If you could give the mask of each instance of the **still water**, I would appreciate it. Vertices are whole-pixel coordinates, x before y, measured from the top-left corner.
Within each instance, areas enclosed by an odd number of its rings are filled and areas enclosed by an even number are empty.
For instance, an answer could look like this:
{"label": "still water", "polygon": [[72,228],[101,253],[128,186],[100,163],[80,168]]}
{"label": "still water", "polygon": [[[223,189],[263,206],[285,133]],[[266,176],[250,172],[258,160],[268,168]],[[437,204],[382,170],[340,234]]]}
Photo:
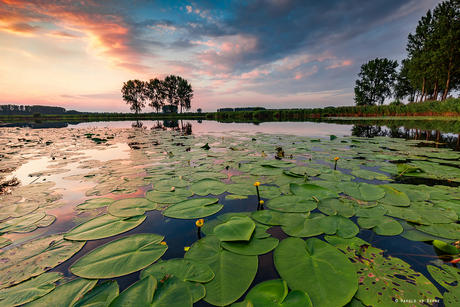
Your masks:
{"label": "still water", "polygon": [[[269,122],[256,125],[249,123],[220,123],[212,121],[156,121],[124,122],[105,122],[73,123],[65,124],[61,134],[57,128],[49,127],[55,142],[59,134],[67,136],[93,132],[99,134],[129,135],[133,131],[142,131],[159,133],[175,131],[179,134],[198,137],[210,141],[211,149],[227,139],[238,139],[251,142],[266,134],[274,135],[280,146],[285,146],[297,137],[305,137],[327,141],[334,135],[347,141],[350,136],[365,137],[390,136],[412,140],[435,141],[421,146],[458,149],[458,138],[453,134],[400,128],[396,129],[374,126],[341,125],[326,123],[302,122]],[[83,161],[96,160],[102,165],[113,160],[118,161],[119,169],[130,167],[139,168],[139,172],[125,177],[129,178],[148,176],[144,169],[147,166],[158,166],[162,164],[152,160],[136,166],[136,159],[146,158],[137,154],[138,149],[131,142],[120,142],[116,138],[103,147],[80,146],[76,142],[65,145],[72,149],[65,158],[53,151],[36,153],[32,150],[23,154],[19,151],[15,153],[25,159],[7,178],[17,177],[23,186],[36,182],[55,182],[55,193],[61,194],[64,205],[48,210],[47,214],[56,216],[56,221],[48,227],[40,228],[28,233],[7,233],[2,237],[13,240],[12,244],[2,249],[7,250],[30,240],[57,233],[63,233],[92,218],[107,213],[107,207],[86,211],[76,210],[76,206],[93,197],[84,194],[96,185],[91,181],[62,179],[66,177],[88,174],[89,170],[81,167]],[[141,225],[125,233],[103,239],[88,241],[82,249],[70,259],[49,271],[58,272],[71,279],[76,277],[69,271],[69,267],[77,260],[97,247],[120,238],[140,233],[151,233],[163,235],[169,247],[162,260],[184,257],[184,247],[192,246],[198,240],[195,220],[166,218],[159,209],[145,212],[147,218]],[[410,264],[414,270],[421,273],[434,283],[443,294],[444,289],[435,282],[427,270],[427,265],[448,259],[430,244],[423,242],[411,241],[400,236],[378,236],[370,229],[361,229],[357,236],[374,246],[385,251],[385,256],[392,256],[400,258]],[[257,210],[257,195],[249,195],[247,199],[233,200],[226,198],[229,193],[225,192],[217,196],[220,204],[224,205],[223,209],[214,215],[205,218],[205,223],[224,213],[253,211]],[[273,251],[259,256],[259,265],[257,274],[249,290],[255,285],[266,280],[281,278],[273,265]],[[145,197],[146,192],[153,189],[154,183],[142,186],[132,193],[103,194],[103,197],[109,197],[115,200],[136,197]],[[139,279],[139,271],[128,275],[116,278],[121,292]],[[56,162],[62,163],[64,172],[40,176],[30,176],[30,174],[46,170]],[[282,230],[280,226],[273,226],[267,232],[281,241],[289,237]],[[220,171],[230,177],[245,173],[231,167]],[[40,130],[17,128],[28,137],[39,131],[42,138],[47,134]],[[356,177],[355,182],[361,182],[385,184],[390,181],[368,180]],[[361,166],[364,170],[381,172],[377,166]],[[352,169],[340,168],[340,162],[337,170],[351,176]],[[312,158],[311,162],[331,166],[323,160]],[[206,301],[201,300],[194,306],[210,306]],[[225,163],[225,158],[217,157],[214,164]],[[311,150],[316,153],[325,149],[313,146]],[[301,164],[308,158],[300,157],[296,160]],[[350,147],[346,143],[343,147],[344,153]],[[13,133],[15,128],[10,126],[6,129]],[[357,217],[351,217],[352,222],[357,223]],[[224,179],[224,183],[231,184],[230,179]],[[433,181],[426,180],[425,184],[432,185]],[[154,154],[151,149],[147,149],[147,154]],[[317,208],[311,213],[321,213]],[[65,152],[66,148],[60,148],[60,153]],[[323,240],[324,234],[317,237]],[[243,301],[244,295],[237,301]],[[98,170],[97,166],[90,171]],[[403,179],[396,182],[404,183]],[[211,152],[219,153],[217,149]]]}

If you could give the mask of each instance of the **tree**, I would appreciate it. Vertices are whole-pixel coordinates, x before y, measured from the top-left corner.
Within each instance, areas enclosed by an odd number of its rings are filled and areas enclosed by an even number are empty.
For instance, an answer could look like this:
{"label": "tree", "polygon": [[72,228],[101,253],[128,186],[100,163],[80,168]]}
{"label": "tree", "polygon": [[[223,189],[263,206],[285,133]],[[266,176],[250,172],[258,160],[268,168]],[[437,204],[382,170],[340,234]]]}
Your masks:
{"label": "tree", "polygon": [[382,59],[377,58],[362,65],[360,73],[357,75],[361,78],[356,81],[356,87],[354,88],[355,94],[355,101],[357,106],[368,105],[383,104],[385,97],[391,97],[392,94],[391,89],[396,78],[396,69],[398,65],[397,61],[391,61],[386,58]]}
{"label": "tree", "polygon": [[173,105],[164,105],[162,108],[162,112],[165,113],[177,113],[177,108],[178,110],[177,106]]}
{"label": "tree", "polygon": [[163,84],[164,83],[157,78],[153,79],[151,79],[148,83],[146,82],[144,87],[145,95],[150,101],[148,105],[155,109],[157,113],[158,113],[161,108],[166,104],[164,103],[165,97],[165,92]]}
{"label": "tree", "polygon": [[197,111],[197,113],[202,113],[202,109],[200,108],[198,108]]}
{"label": "tree", "polygon": [[123,96],[123,100],[130,105],[130,110],[131,110],[138,114],[145,105],[146,98],[144,89],[145,85],[144,81],[137,80],[130,80],[123,84],[121,91]]}
{"label": "tree", "polygon": [[186,110],[191,110],[191,100],[193,97],[193,90],[191,84],[188,83],[188,81],[180,77],[177,77],[178,83],[177,91],[177,95],[180,107],[182,114],[182,110],[183,106]]}
{"label": "tree", "polygon": [[170,105],[178,106],[179,102],[177,93],[178,85],[178,79],[175,75],[171,75],[166,77],[163,83],[163,86],[166,99]]}
{"label": "tree", "polygon": [[403,99],[407,97],[410,102],[414,102],[416,93],[416,86],[414,85],[409,77],[410,64],[410,60],[406,59],[401,61],[401,68],[399,72],[396,77],[396,81],[394,85],[394,94],[396,99]]}

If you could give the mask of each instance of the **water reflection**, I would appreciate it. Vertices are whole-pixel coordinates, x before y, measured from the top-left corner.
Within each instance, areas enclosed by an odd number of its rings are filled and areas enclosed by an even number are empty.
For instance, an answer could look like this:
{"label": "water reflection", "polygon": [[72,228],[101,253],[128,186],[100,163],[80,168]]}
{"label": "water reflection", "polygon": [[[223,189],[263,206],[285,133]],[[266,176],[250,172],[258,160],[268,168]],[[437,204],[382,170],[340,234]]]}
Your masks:
{"label": "water reflection", "polygon": [[403,138],[407,140],[418,140],[436,142],[433,144],[421,143],[420,146],[432,146],[438,148],[451,148],[457,151],[460,149],[460,134],[443,133],[439,130],[427,130],[399,127],[391,127],[367,125],[353,125],[352,130],[352,134],[353,136],[370,138],[379,136],[395,138]]}

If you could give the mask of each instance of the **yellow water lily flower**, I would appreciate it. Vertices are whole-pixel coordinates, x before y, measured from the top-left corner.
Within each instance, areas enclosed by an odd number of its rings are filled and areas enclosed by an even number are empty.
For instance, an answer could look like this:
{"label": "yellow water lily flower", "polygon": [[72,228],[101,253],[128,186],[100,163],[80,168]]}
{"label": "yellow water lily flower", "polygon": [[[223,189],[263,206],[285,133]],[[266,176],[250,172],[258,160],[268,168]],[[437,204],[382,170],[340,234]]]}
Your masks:
{"label": "yellow water lily flower", "polygon": [[264,201],[262,200],[260,200],[259,203],[260,205],[264,205]]}
{"label": "yellow water lily flower", "polygon": [[188,246],[184,247],[184,251],[188,251],[190,248],[191,247]]}
{"label": "yellow water lily flower", "polygon": [[257,187],[260,186],[260,182],[255,182],[254,185],[255,186]]}
{"label": "yellow water lily flower", "polygon": [[166,242],[163,241],[158,244],[162,245],[167,245]]}
{"label": "yellow water lily flower", "polygon": [[198,227],[202,227],[204,224],[204,219],[200,219],[196,221],[196,226]]}
{"label": "yellow water lily flower", "polygon": [[337,161],[339,160],[339,157],[335,157],[334,160]]}

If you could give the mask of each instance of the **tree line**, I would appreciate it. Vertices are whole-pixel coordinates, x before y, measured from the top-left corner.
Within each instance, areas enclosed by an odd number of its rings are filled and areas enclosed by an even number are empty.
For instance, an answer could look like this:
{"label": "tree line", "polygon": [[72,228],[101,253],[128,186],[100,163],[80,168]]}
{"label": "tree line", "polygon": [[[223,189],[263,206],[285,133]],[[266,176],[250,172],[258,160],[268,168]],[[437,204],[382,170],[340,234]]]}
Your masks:
{"label": "tree line", "polygon": [[191,84],[180,76],[171,75],[162,80],[155,78],[147,82],[138,80],[130,80],[124,83],[121,90],[124,101],[130,105],[130,110],[134,111],[137,115],[146,105],[146,103],[157,112],[164,107],[168,107],[167,110],[175,110],[177,113],[177,108],[179,106],[182,114],[183,107],[186,111],[191,109],[191,101],[193,97],[193,90]]}
{"label": "tree line", "polygon": [[32,105],[33,106],[25,105],[20,105],[7,104],[3,105],[0,105],[0,115],[33,115],[34,113],[47,114],[66,114],[66,109],[61,107],[50,106]]}
{"label": "tree line", "polygon": [[460,0],[449,0],[438,4],[433,11],[429,10],[419,21],[414,34],[410,33],[406,44],[407,58],[401,62],[400,70],[397,72],[398,63],[387,58],[381,59],[377,58],[362,65],[354,90],[356,106],[384,104],[385,98],[395,97],[398,104],[400,100],[407,98],[409,102],[419,102],[429,100],[445,100],[450,92],[460,89]]}

